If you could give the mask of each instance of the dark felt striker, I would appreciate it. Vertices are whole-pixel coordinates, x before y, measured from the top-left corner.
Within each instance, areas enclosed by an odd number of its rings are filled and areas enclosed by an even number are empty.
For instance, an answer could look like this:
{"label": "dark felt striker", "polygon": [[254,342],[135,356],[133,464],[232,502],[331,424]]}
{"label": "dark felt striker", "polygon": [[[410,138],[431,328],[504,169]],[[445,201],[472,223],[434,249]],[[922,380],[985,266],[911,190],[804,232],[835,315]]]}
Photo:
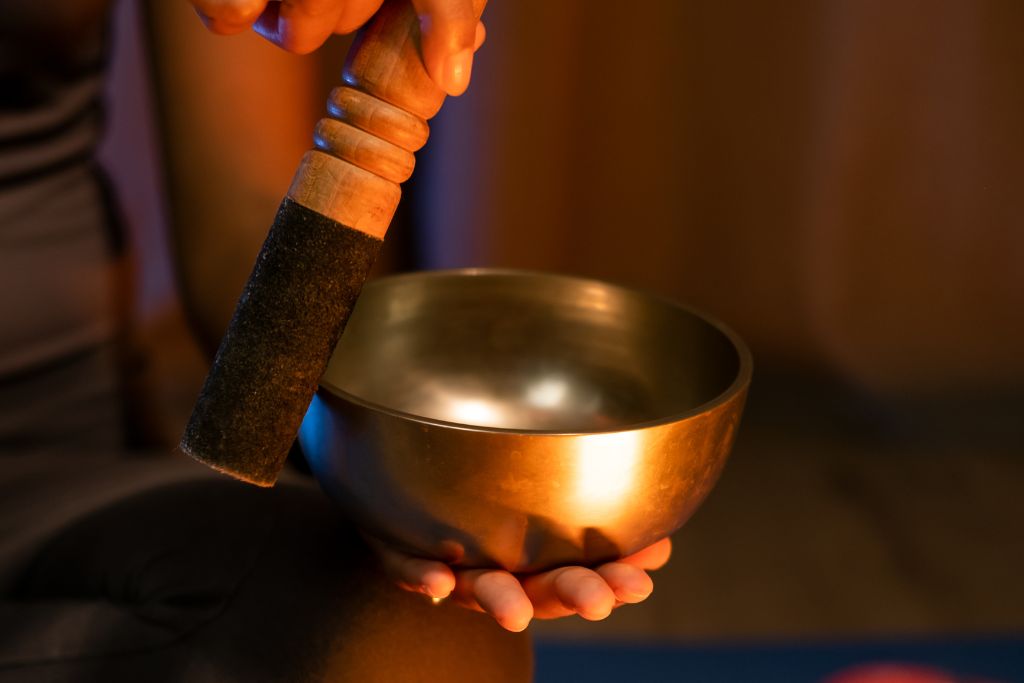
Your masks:
{"label": "dark felt striker", "polygon": [[[438,111],[446,95],[427,75],[420,56],[418,20],[408,0],[389,0],[358,36],[347,58],[342,85],[330,94],[327,117],[316,126],[315,149],[305,155],[254,266],[181,441],[181,450],[214,468],[255,484],[272,486],[285,461],[319,381],[377,255],[400,196],[399,184],[410,176],[414,163],[413,153],[424,144],[429,133],[426,121]],[[485,3],[475,2],[478,17]]]}
{"label": "dark felt striker", "polygon": [[332,351],[344,327],[361,287],[381,248],[381,240],[345,226],[285,198],[260,253],[200,395],[181,443],[182,450],[216,468],[262,486],[274,483]]}

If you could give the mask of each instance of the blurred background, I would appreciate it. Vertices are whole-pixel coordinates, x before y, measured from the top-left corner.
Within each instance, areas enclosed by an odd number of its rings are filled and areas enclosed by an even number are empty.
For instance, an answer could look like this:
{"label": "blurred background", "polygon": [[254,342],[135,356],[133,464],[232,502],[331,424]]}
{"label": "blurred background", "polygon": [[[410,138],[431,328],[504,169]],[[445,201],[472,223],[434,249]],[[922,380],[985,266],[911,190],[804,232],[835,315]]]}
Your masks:
{"label": "blurred background", "polygon": [[[493,0],[485,15],[489,36],[475,63],[472,88],[437,117],[377,271],[473,266],[530,268],[594,277],[649,290],[700,308],[732,325],[752,346],[756,372],[744,425],[722,481],[692,521],[677,534],[674,560],[657,575],[654,599],[596,624],[570,618],[533,627],[544,643],[606,642],[696,647],[718,644],[874,642],[893,638],[939,645],[1024,635],[1024,33],[1024,4],[1013,0],[837,0],[821,2]],[[133,353],[129,370],[139,394],[139,440],[170,449],[177,440],[205,372],[206,364],[332,85],[337,84],[347,40],[339,38],[309,58],[286,55],[251,35],[217,39],[205,32],[186,2],[118,5],[103,163],[113,177],[129,231]]]}

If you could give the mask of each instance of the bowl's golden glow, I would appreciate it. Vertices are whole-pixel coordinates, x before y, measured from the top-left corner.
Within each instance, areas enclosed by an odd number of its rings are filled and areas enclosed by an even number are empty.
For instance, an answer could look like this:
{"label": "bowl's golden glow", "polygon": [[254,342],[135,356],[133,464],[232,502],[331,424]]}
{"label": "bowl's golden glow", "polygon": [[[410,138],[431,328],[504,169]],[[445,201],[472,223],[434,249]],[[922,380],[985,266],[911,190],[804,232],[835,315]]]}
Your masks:
{"label": "bowl's golden glow", "polygon": [[368,530],[413,553],[470,566],[500,566],[518,572],[569,563],[591,564],[631,553],[674,531],[689,517],[716,480],[733,441],[751,373],[750,355],[735,333],[693,311],[647,295],[595,281],[515,271],[470,270],[430,272],[381,279],[366,286],[300,432],[303,445],[320,483]]}

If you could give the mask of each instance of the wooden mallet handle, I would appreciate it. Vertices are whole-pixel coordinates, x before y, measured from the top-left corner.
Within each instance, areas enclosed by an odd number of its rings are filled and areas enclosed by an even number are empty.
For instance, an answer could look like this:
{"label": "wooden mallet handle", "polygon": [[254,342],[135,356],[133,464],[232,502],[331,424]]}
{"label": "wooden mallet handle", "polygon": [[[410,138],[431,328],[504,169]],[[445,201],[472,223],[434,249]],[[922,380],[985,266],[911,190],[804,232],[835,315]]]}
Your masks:
{"label": "wooden mallet handle", "polygon": [[[327,116],[315,126],[315,149],[305,154],[263,246],[214,361],[181,442],[183,451],[216,469],[257,485],[270,486],[275,482],[317,386],[381,245],[400,198],[400,184],[410,176],[415,162],[413,154],[426,142],[429,132],[426,121],[438,112],[446,95],[429,77],[421,60],[418,18],[408,0],[388,0],[370,23],[359,32],[347,58],[342,85],[330,92]],[[473,1],[478,18],[486,0]]]}

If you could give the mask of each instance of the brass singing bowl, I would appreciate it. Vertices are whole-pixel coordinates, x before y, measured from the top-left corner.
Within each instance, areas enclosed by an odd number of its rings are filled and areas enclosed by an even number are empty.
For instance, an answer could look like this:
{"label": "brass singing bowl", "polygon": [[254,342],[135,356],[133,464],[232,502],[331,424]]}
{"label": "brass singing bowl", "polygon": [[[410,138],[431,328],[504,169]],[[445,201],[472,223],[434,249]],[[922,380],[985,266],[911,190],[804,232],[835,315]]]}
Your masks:
{"label": "brass singing bowl", "polygon": [[692,310],[646,294],[597,281],[546,274],[484,269],[425,272],[379,279],[365,286],[300,431],[301,443],[319,483],[366,531],[409,553],[471,567],[499,567],[523,573],[568,564],[592,565],[633,553],[680,528],[717,480],[733,441],[751,375],[751,358],[743,342],[728,328]]}

